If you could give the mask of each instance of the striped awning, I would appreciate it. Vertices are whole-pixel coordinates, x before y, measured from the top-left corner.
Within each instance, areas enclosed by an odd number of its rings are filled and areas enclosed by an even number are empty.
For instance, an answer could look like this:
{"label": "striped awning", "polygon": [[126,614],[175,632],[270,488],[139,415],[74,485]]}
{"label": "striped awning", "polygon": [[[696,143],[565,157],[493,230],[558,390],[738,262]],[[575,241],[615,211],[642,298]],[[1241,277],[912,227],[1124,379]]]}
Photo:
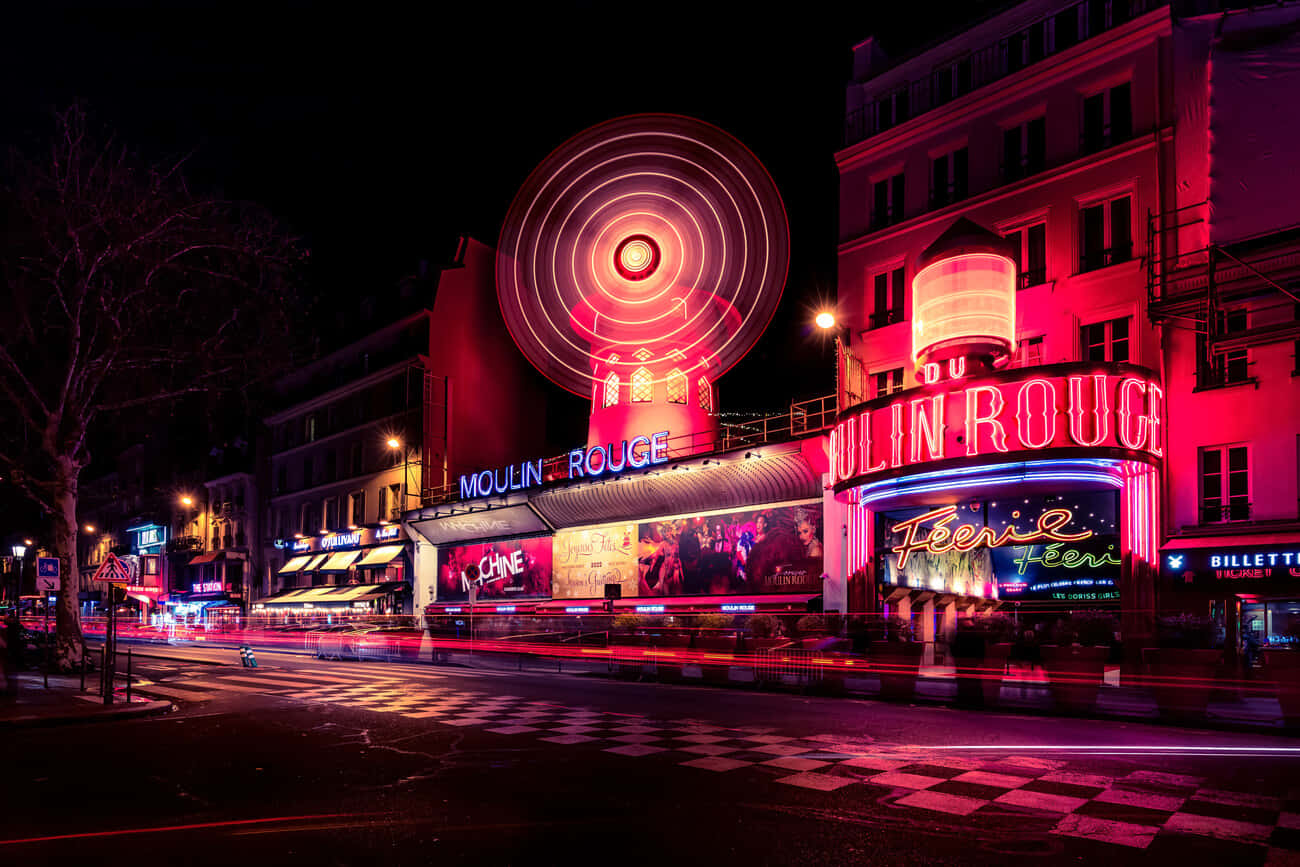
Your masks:
{"label": "striped awning", "polygon": [[284,566],[279,570],[278,574],[283,574],[296,572],[301,570],[306,565],[308,561],[312,559],[310,555],[293,558],[284,564]]}
{"label": "striped awning", "polygon": [[362,552],[359,550],[353,550],[333,553],[319,570],[324,571],[334,571],[343,572],[348,570],[356,560],[360,557]]}
{"label": "striped awning", "polygon": [[395,545],[376,548],[368,552],[357,566],[358,568],[377,567],[385,566],[402,553],[404,545]]}
{"label": "striped awning", "polygon": [[315,571],[329,558],[330,554],[321,554],[312,558],[308,564],[303,567],[302,571]]}

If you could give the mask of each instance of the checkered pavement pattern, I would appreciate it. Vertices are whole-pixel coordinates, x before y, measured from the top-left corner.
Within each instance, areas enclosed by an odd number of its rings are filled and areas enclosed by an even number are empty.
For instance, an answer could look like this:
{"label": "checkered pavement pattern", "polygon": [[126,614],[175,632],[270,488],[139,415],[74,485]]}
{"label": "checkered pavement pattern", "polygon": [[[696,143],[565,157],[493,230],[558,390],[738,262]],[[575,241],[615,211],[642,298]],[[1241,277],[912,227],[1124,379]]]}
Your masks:
{"label": "checkered pavement pattern", "polygon": [[394,678],[352,683],[332,683],[278,691],[285,697],[390,713],[445,726],[478,728],[497,735],[526,737],[550,744],[596,748],[611,754],[664,761],[701,772],[761,774],[777,784],[824,792],[857,802],[873,802],[971,821],[1013,820],[1023,829],[1144,850],[1169,834],[1194,835],[1228,860],[1240,858],[1266,864],[1300,864],[1300,788],[1285,798],[1213,789],[1201,778],[1144,770],[1113,776],[1072,771],[1068,761],[1029,755],[951,755],[940,749],[855,741],[838,735],[793,736],[762,726],[733,727],[695,719],[665,720],[493,693],[414,683]]}

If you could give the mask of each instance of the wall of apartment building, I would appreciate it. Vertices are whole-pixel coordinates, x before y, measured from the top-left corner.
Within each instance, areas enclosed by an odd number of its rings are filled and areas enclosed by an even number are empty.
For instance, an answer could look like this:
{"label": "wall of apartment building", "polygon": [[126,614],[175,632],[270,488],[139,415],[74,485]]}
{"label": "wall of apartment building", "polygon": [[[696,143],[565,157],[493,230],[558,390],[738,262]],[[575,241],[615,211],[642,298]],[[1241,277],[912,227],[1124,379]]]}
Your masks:
{"label": "wall of apartment building", "polygon": [[[916,383],[910,360],[911,283],[918,255],[960,215],[1002,234],[1045,222],[1046,279],[1017,293],[1017,341],[1041,338],[1042,363],[1084,358],[1082,326],[1120,318],[1129,321],[1129,362],[1160,368],[1159,331],[1150,325],[1145,311],[1146,281],[1142,265],[1147,211],[1161,209],[1158,129],[1163,108],[1158,88],[1168,33],[1168,19],[1155,12],[1046,59],[1000,81],[923,114],[840,152],[842,240],[839,257],[839,302],[841,317],[853,329],[852,348],[870,374],[902,367],[905,387]],[[1081,262],[1081,210],[1120,197],[1129,197],[1128,229],[1134,245],[1129,260],[1096,269]],[[1082,151],[1083,99],[1126,82],[1131,96],[1132,134],[1127,139],[1089,154]],[[1043,170],[1014,181],[1002,178],[1003,131],[1037,117],[1046,118]],[[929,209],[933,158],[966,146],[969,170],[968,197],[951,205]],[[904,172],[904,208],[901,223],[873,228],[874,183]],[[882,321],[873,296],[875,275],[902,267],[904,276],[902,320],[872,328]],[[920,76],[939,58],[924,56],[911,61]],[[960,46],[946,45],[936,52],[955,52]]]}

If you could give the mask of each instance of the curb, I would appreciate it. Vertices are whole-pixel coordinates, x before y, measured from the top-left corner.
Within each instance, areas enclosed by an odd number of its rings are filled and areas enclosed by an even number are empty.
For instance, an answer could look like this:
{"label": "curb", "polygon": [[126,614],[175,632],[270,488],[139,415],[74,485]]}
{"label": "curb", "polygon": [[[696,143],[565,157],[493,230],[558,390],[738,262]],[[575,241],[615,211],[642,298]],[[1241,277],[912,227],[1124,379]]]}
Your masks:
{"label": "curb", "polygon": [[158,715],[173,710],[175,706],[169,701],[152,701],[108,710],[102,710],[91,713],[76,713],[45,715],[36,714],[0,719],[0,730],[7,729],[37,728],[93,722],[104,722]]}

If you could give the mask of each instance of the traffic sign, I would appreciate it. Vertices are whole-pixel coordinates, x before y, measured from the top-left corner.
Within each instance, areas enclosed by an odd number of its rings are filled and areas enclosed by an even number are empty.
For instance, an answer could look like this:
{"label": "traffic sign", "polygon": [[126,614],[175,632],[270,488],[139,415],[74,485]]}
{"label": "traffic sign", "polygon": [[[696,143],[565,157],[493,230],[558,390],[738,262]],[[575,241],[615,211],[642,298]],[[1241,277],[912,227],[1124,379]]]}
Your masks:
{"label": "traffic sign", "polygon": [[130,571],[127,565],[114,554],[109,553],[104,561],[91,578],[92,582],[120,583],[125,584],[130,583]]}
{"label": "traffic sign", "polygon": [[56,593],[60,588],[60,579],[57,577],[52,577],[44,575],[38,575],[36,581],[36,587],[38,594]]}
{"label": "traffic sign", "polygon": [[53,557],[37,557],[37,574],[38,578],[51,578],[58,579],[60,576],[60,562],[59,558]]}

